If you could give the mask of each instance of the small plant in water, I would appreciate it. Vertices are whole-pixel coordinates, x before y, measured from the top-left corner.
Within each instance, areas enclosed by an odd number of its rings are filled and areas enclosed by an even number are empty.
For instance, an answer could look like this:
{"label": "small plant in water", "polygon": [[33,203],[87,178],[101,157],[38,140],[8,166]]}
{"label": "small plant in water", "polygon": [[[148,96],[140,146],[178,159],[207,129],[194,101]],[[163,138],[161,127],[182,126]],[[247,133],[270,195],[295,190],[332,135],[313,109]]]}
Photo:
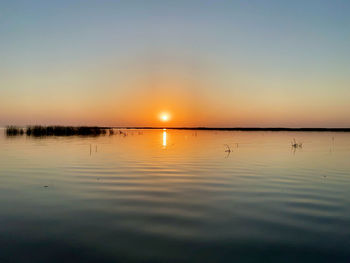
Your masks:
{"label": "small plant in water", "polygon": [[294,137],[293,140],[291,143],[292,148],[302,148],[302,145],[304,145],[300,142],[296,142],[295,138]]}
{"label": "small plant in water", "polygon": [[229,145],[228,144],[224,144],[225,148],[226,146],[225,152],[227,153],[225,157],[226,158],[228,158],[229,154],[230,156],[231,150],[231,149]]}

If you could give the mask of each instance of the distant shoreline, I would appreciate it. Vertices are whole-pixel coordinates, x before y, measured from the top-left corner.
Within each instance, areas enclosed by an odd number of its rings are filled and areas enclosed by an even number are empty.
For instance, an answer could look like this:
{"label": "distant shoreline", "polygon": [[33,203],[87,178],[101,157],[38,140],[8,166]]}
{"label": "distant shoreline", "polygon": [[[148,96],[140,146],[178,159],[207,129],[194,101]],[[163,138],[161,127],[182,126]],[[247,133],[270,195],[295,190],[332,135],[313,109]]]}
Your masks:
{"label": "distant shoreline", "polygon": [[96,134],[105,133],[106,130],[116,129],[143,130],[155,130],[159,129],[176,130],[193,130],[216,131],[258,131],[281,132],[289,132],[287,131],[296,132],[350,132],[350,128],[298,128],[276,127],[231,127],[233,128],[225,127],[146,127],[134,127],[112,126],[65,126],[61,125],[53,126],[49,125],[50,126],[11,126],[3,127],[9,132],[21,133],[33,131],[39,134],[44,133],[59,133],[80,134]]}
{"label": "distant shoreline", "polygon": [[309,132],[350,132],[350,128],[294,128],[274,127],[263,128],[259,127],[241,127],[227,128],[221,127],[217,128],[209,127],[162,127],[164,128],[158,127],[110,127],[108,128],[121,129],[156,129],[189,130],[203,130],[224,131],[288,131]]}

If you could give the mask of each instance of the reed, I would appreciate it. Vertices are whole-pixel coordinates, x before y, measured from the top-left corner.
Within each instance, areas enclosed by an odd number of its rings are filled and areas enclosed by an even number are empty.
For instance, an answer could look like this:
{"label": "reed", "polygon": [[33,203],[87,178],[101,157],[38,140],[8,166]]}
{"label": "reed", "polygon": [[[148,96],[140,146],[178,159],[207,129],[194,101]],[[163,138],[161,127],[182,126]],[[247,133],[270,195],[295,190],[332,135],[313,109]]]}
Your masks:
{"label": "reed", "polygon": [[296,142],[296,141],[294,137],[293,140],[291,143],[292,148],[302,148],[303,144],[300,142]]}
{"label": "reed", "polygon": [[41,126],[38,125],[34,126],[29,126],[25,129],[12,126],[8,126],[6,129],[6,134],[9,136],[21,135],[25,134],[28,136],[34,136],[38,137],[45,136],[72,136],[76,135],[81,136],[95,136],[104,135],[108,132],[106,128],[99,127],[79,126],[81,127],[67,126]]}
{"label": "reed", "polygon": [[7,126],[5,131],[7,136],[12,136],[23,135],[24,133],[24,129],[16,126]]}

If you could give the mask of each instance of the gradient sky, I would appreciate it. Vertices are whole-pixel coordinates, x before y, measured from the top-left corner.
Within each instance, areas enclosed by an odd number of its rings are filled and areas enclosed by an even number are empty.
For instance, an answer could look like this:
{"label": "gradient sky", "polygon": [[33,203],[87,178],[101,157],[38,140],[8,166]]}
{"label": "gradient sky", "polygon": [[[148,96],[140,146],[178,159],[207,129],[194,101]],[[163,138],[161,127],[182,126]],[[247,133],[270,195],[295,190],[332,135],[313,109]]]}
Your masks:
{"label": "gradient sky", "polygon": [[161,112],[167,112],[172,116],[167,126],[188,126],[233,127],[240,126],[333,127],[350,127],[350,0],[268,1],[259,0],[245,1],[91,1],[87,0],[75,1],[22,1],[0,1],[0,125],[15,124],[19,125],[36,124],[141,126],[162,126],[158,118]]}

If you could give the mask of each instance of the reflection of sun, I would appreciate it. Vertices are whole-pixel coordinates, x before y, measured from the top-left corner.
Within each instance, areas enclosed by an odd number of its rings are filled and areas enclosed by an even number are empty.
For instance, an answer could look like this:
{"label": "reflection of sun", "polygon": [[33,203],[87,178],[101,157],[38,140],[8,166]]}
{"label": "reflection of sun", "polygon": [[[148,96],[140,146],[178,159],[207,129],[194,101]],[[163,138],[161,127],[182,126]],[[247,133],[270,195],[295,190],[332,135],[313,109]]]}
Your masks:
{"label": "reflection of sun", "polygon": [[167,145],[167,134],[166,129],[163,129],[163,147],[166,147]]}

